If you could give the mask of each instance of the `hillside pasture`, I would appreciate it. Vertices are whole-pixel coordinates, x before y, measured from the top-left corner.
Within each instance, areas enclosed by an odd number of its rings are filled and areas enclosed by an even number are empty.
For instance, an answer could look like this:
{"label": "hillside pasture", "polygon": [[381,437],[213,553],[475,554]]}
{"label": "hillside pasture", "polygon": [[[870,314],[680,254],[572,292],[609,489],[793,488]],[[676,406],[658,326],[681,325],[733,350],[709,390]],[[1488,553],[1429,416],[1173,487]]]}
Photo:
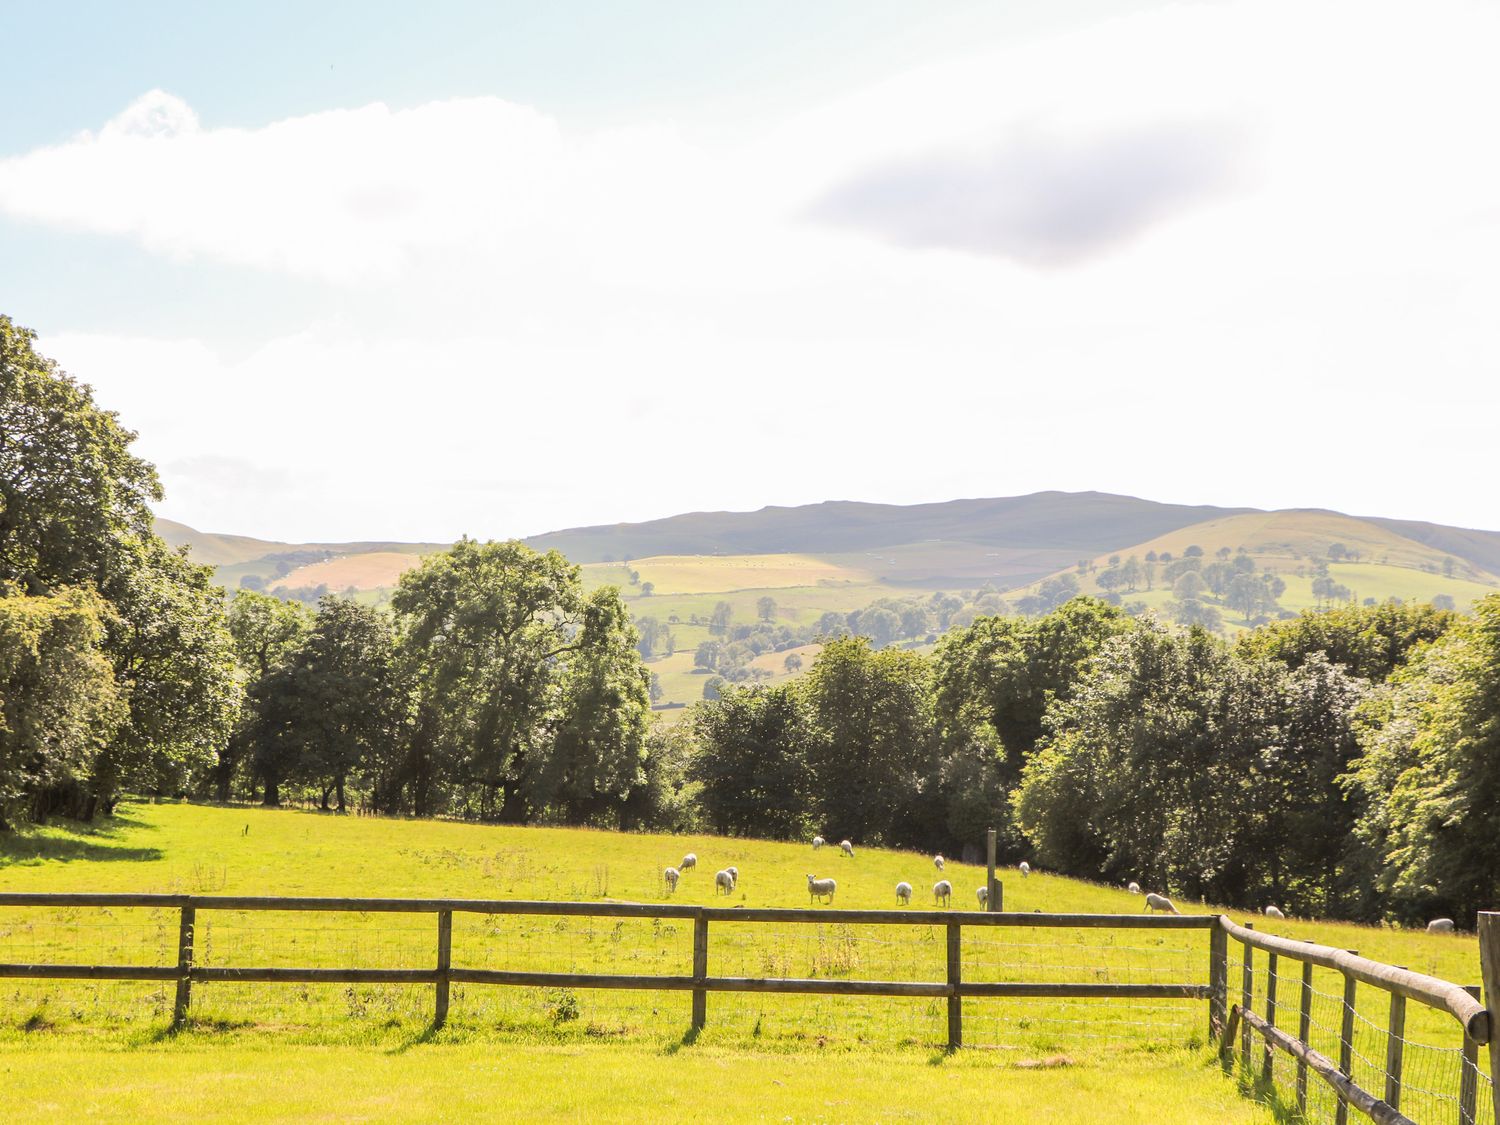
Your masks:
{"label": "hillside pasture", "polygon": [[273,583],[291,588],[326,586],[331,590],[341,592],[351,588],[356,591],[375,591],[395,586],[401,574],[421,563],[421,555],[414,552],[378,551],[339,557],[296,568]]}
{"label": "hillside pasture", "polygon": [[[1202,1049],[1206,1012],[1202,1001],[965,1001],[966,1041],[982,1049],[944,1055],[940,1002],[711,993],[704,1035],[686,1037],[687,995],[455,985],[448,1027],[431,1032],[431,987],[199,983],[188,1027],[164,1038],[171,997],[161,984],[7,981],[0,1016],[0,1058],[11,1103],[25,1116],[160,1117],[191,1105],[196,1117],[281,1120],[300,1115],[654,1120],[691,1111],[718,1120],[802,1119],[1094,1121],[1105,1104],[1113,1121],[1271,1121],[1270,1111],[1240,1098]],[[930,906],[935,872],[928,854],[856,846],[854,859],[801,843],[331,816],[309,812],[133,802],[97,829],[39,828],[0,841],[0,890],[515,898],[806,907],[806,874],[838,878],[837,906],[892,908],[898,879],[916,885],[915,906]],[[1026,928],[965,932],[965,980],[1204,980],[1206,931],[1031,931]],[[435,938],[432,916],[199,913],[199,964],[428,966]],[[942,980],[942,946],[929,927],[717,924],[710,931],[710,973]],[[455,965],[668,973],[681,971],[689,934],[673,922],[470,915],[454,921]],[[176,912],[0,909],[0,960],[171,963]],[[1256,919],[1262,930],[1332,944],[1463,983],[1478,978],[1475,939],[1332,923]],[[1139,913],[1140,899],[1121,890],[1040,873],[1003,872],[1009,911]],[[974,912],[983,868],[950,861],[955,910]],[[1414,1039],[1457,1031],[1414,1005],[1408,1016]],[[660,872],[690,850],[700,859],[671,896]],[[742,873],[734,896],[715,896],[712,871],[733,863]],[[1382,995],[1365,989],[1360,1010],[1375,1025],[1384,1018]],[[293,1106],[280,1090],[307,1088]],[[1125,1093],[1151,1116],[1115,1100]]]}

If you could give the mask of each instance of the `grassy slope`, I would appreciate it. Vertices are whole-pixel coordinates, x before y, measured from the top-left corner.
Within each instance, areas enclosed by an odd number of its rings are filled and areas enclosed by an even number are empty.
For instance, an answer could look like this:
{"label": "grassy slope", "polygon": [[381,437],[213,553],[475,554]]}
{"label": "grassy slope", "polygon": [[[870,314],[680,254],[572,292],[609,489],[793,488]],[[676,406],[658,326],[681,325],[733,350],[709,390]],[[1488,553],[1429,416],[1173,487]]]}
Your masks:
{"label": "grassy slope", "polygon": [[[697,1044],[684,1044],[680,996],[647,1037],[624,1041],[606,1029],[570,1035],[499,1029],[472,1014],[486,1002],[481,991],[456,989],[453,1021],[435,1036],[421,1025],[429,990],[418,989],[417,1010],[383,1019],[333,1016],[321,1032],[304,1027],[318,998],[297,1001],[290,986],[198,986],[194,1008],[210,1013],[180,1036],[161,1036],[164,990],[122,1009],[123,1028],[100,1027],[96,995],[42,1009],[58,1022],[52,1030],[15,1031],[32,1004],[15,983],[7,987],[0,1043],[0,1074],[12,1112],[23,1119],[82,1116],[129,1121],[184,1116],[212,1120],[394,1119],[667,1120],[692,1115],[727,1121],[1095,1121],[1101,1103],[1115,1122],[1269,1121],[1270,1113],[1248,1102],[1191,1046],[1143,1052],[1126,1043],[1076,1042],[1069,1051],[975,1051],[949,1057],[928,1044],[851,1040],[842,1025],[859,1017],[859,1000],[822,1009],[828,1035],[778,1037],[733,1021],[731,997],[711,997],[709,1033]],[[663,901],[658,869],[691,848],[701,857],[698,871],[686,877],[675,901],[712,903],[710,870],[736,862],[743,880],[734,902],[804,906],[806,869],[838,876],[840,906],[888,906],[898,877],[927,887],[934,875],[927,856],[860,848],[853,861],[799,844],[329,817],[303,812],[140,804],[97,832],[44,829],[0,844],[0,888],[595,898],[604,878],[610,898]],[[1041,875],[1006,887],[1015,909],[1135,909],[1125,893]],[[257,956],[302,963],[350,956],[340,946],[296,945],[307,917],[295,915],[287,930],[263,930]],[[15,942],[46,958],[42,927],[22,935],[12,914],[0,934],[0,959],[16,960]],[[961,906],[970,908],[980,869],[949,863]],[[233,949],[227,921],[210,930],[201,915],[199,946]],[[214,1006],[236,987],[253,997],[276,996],[281,1006]],[[478,957],[477,935],[455,925],[455,956]],[[1431,942],[1460,961],[1471,945],[1460,938]],[[608,946],[589,948],[587,964],[607,972]],[[60,931],[79,941],[77,926],[83,914],[68,912]],[[429,918],[418,920],[418,950],[433,942]],[[105,920],[103,941],[127,926],[116,916]],[[734,956],[733,944],[721,935],[712,957]],[[355,921],[397,931],[389,915]],[[798,997],[764,1001],[766,1010],[788,1008]],[[547,942],[521,951],[546,957]]]}

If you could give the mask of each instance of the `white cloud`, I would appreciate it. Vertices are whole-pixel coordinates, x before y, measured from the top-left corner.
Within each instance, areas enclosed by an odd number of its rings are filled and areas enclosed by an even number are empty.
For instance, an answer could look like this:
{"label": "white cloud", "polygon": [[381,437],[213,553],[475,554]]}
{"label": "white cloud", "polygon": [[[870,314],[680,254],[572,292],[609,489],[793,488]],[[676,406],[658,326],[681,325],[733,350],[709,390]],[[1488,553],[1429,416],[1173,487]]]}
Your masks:
{"label": "white cloud", "polygon": [[[524,533],[583,522],[846,496],[910,501],[1051,487],[1115,489],[1181,500],[1329,506],[1497,526],[1481,433],[1496,408],[1493,263],[1500,249],[1500,155],[1486,142],[1500,122],[1500,74],[1487,57],[1500,23],[1493,9],[1464,3],[1402,6],[1249,3],[1168,7],[1058,38],[936,64],[765,126],[757,141],[720,151],[658,123],[583,133],[537,110],[488,98],[322,112],[248,129],[216,128],[175,97],[154,91],[93,134],[0,161],[0,213],[135,240],[154,252],[319,278],[340,294],[341,315],[227,361],[213,340],[131,340],[88,331],[88,319],[43,343],[122,411],[166,473],[170,515],[221,530],[310,538]],[[256,467],[253,487],[204,469],[211,455]]]}

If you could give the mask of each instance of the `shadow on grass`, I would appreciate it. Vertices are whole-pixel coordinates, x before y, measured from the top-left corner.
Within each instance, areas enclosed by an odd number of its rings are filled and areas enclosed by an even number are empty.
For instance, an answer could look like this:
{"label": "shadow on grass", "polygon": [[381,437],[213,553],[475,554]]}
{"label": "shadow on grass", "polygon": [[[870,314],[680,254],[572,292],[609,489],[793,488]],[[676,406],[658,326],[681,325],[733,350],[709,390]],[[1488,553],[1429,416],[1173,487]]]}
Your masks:
{"label": "shadow on grass", "polygon": [[[1274,1083],[1268,1081],[1261,1075],[1247,1072],[1237,1064],[1236,1056],[1232,1051],[1219,1055],[1218,1064],[1224,1076],[1235,1082],[1241,1096],[1265,1106],[1271,1111],[1273,1119],[1278,1125],[1307,1125],[1307,1117],[1297,1109],[1295,1102],[1288,1102]],[[1308,1079],[1311,1084],[1321,1081],[1317,1075],[1310,1073]]]}
{"label": "shadow on grass", "polygon": [[0,867],[16,864],[37,864],[45,861],[74,862],[124,861],[133,862],[161,860],[165,853],[157,847],[123,847],[112,844],[127,830],[151,829],[149,825],[127,813],[118,813],[93,824],[55,819],[45,826],[25,828],[14,832],[0,833]]}
{"label": "shadow on grass", "polygon": [[402,1041],[389,1048],[385,1053],[392,1056],[401,1055],[415,1048],[435,1042],[441,1033],[442,1028],[435,1024],[428,1024],[423,1030],[416,1034],[405,1037]]}
{"label": "shadow on grass", "polygon": [[680,1039],[667,1044],[662,1050],[662,1054],[669,1056],[676,1055],[683,1047],[695,1045],[701,1036],[700,1028],[689,1028]]}

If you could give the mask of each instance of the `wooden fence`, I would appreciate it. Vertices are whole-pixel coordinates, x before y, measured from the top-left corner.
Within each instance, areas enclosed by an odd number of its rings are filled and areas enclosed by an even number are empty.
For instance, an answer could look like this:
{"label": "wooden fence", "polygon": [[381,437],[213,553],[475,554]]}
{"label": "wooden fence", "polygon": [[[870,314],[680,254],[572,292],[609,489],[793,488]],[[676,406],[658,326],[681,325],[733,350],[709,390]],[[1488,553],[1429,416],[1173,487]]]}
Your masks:
{"label": "wooden fence", "polygon": [[[1132,983],[1004,981],[965,982],[962,973],[962,934],[966,928],[1218,930],[1216,915],[1043,914],[938,910],[870,910],[710,907],[690,905],[499,900],[271,897],[140,894],[0,893],[0,907],[176,909],[180,914],[176,965],[0,964],[0,978],[172,981],[177,985],[173,1019],[178,1025],[187,1018],[194,985],[218,982],[425,984],[434,985],[433,1023],[441,1027],[448,1015],[451,983],[541,987],[683,991],[692,993],[691,1027],[699,1031],[706,1025],[708,993],[728,992],[940,998],[947,1000],[947,1044],[956,1049],[963,1044],[962,1000],[987,997],[1141,999],[1211,999],[1212,982]],[[641,975],[477,969],[454,963],[452,935],[454,913],[689,920],[693,923],[692,972],[680,975]],[[434,914],[434,958],[431,968],[210,967],[194,964],[194,935],[200,913],[212,911],[287,911]],[[943,927],[946,931],[946,980],[936,981],[714,976],[708,972],[713,923],[786,924],[804,923]],[[1222,973],[1217,1003],[1222,1009]]]}
{"label": "wooden fence", "polygon": [[[1361,957],[1356,952],[1259,933],[1222,916],[1211,934],[1211,1020],[1226,1056],[1238,1046],[1242,1072],[1254,1077],[1252,1036],[1259,1035],[1265,1042],[1259,1077],[1269,1083],[1274,1072],[1274,1052],[1279,1049],[1296,1059],[1295,1097],[1299,1114],[1307,1112],[1307,1071],[1311,1070],[1337,1093],[1336,1124],[1345,1125],[1350,1105],[1381,1125],[1413,1125],[1401,1111],[1408,1000],[1454,1017],[1462,1044],[1461,1082],[1455,1093],[1457,1125],[1474,1125],[1478,1121],[1479,1049],[1488,1044],[1491,1107],[1500,1121],[1500,1023],[1481,1000],[1479,990]],[[1381,989],[1389,998],[1383,1090],[1366,1090],[1355,1083],[1353,1062],[1357,992],[1360,983]],[[1313,1049],[1309,1042],[1315,966],[1333,970],[1343,977],[1339,1055],[1336,1061]],[[1479,927],[1484,991],[1492,1003],[1500,984],[1500,914],[1481,914]],[[1292,1005],[1283,1003],[1277,988],[1283,958],[1300,964],[1300,986],[1295,1004],[1297,1030],[1295,1035],[1278,1024]],[[1242,943],[1241,1001],[1226,1013],[1227,939]],[[1254,968],[1257,950],[1266,956],[1264,1013],[1255,1012]]]}

